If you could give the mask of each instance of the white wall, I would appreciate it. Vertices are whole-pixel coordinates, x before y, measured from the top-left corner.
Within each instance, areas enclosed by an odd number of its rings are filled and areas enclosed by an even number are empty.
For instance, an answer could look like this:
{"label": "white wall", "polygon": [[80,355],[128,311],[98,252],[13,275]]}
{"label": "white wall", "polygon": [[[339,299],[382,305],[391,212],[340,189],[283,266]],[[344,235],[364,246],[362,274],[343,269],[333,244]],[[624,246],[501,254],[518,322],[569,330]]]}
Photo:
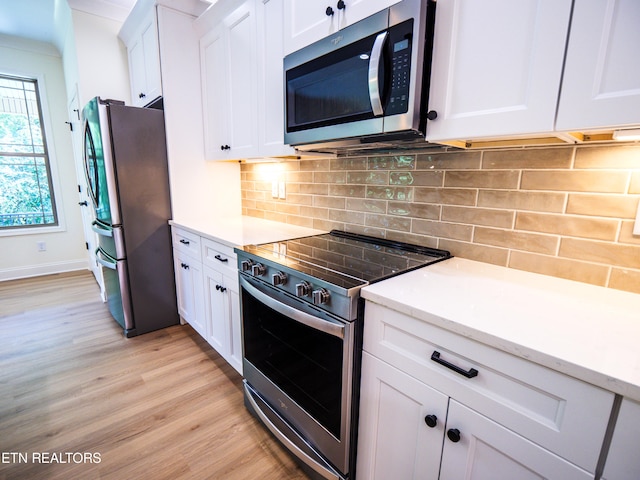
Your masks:
{"label": "white wall", "polygon": [[[0,233],[0,280],[53,273],[87,268],[87,257],[84,240],[77,190],[76,173],[70,133],[67,123],[67,97],[61,57],[52,45],[5,36],[0,36],[0,72],[39,78],[40,83],[46,132],[52,169],[52,177],[56,186],[56,202],[61,225],[58,231],[45,233],[36,229],[27,234],[16,235]],[[40,253],[37,249],[37,242],[46,242],[46,251]]]}

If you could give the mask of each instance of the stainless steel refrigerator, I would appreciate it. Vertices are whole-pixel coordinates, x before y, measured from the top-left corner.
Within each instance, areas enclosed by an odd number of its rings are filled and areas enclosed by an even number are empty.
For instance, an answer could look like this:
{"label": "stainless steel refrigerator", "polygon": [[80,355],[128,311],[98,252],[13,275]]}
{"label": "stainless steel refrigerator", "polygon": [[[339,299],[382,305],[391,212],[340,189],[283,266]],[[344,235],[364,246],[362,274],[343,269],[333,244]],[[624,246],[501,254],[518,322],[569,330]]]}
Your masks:
{"label": "stainless steel refrigerator", "polygon": [[171,212],[163,110],[125,106],[123,102],[103,99],[95,97],[83,109],[84,131],[84,166],[95,216],[92,229],[98,234],[97,262],[102,266],[108,307],[115,320],[123,327],[125,336],[130,337],[180,323],[177,311],[170,229],[168,223]]}

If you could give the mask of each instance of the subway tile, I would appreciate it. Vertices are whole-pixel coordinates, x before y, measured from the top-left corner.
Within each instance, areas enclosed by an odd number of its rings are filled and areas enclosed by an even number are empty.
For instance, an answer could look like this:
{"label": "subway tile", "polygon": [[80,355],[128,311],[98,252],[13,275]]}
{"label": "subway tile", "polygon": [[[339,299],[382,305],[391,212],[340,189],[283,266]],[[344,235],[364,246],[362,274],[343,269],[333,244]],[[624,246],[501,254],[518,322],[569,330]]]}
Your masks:
{"label": "subway tile", "polygon": [[473,242],[507,248],[551,255],[555,254],[559,243],[559,238],[555,236],[529,233],[501,229],[482,227],[477,227],[474,229]]}
{"label": "subway tile", "polygon": [[249,216],[260,218],[265,218],[265,213],[263,210],[254,208],[248,208],[244,209],[243,207],[243,214]]}
{"label": "subway tile", "polygon": [[599,265],[562,258],[518,251],[511,251],[508,267],[526,271],[602,286],[606,285],[608,270],[607,266]]}
{"label": "subway tile", "polygon": [[329,183],[344,184],[346,183],[347,175],[345,171],[324,171],[320,172],[313,172],[313,183]]}
{"label": "subway tile", "polygon": [[292,171],[290,172],[285,172],[284,177],[286,182],[295,183],[310,183],[315,181],[316,172],[296,171]]}
{"label": "subway tile", "polygon": [[287,203],[295,204],[300,205],[312,205],[314,196],[310,195],[304,195],[296,193],[291,192],[289,184],[286,189],[289,190],[287,194]]}
{"label": "subway tile", "polygon": [[312,207],[306,206],[302,206],[300,209],[300,215],[308,217],[316,218],[321,219],[328,219],[329,213],[329,209],[325,208]]}
{"label": "subway tile", "polygon": [[316,184],[310,183],[308,184],[304,183],[300,185],[300,193],[304,194],[319,195],[329,195],[329,184]]}
{"label": "subway tile", "polygon": [[329,195],[333,196],[348,197],[356,197],[365,198],[366,188],[370,188],[363,185],[345,185],[329,184]]}
{"label": "subway tile", "polygon": [[413,217],[434,220],[438,220],[440,217],[440,211],[441,209],[439,205],[424,204],[404,202],[392,202],[388,202],[387,212],[391,215]]}
{"label": "subway tile", "polygon": [[407,171],[405,172],[399,171],[397,172],[390,172],[389,177],[389,184],[394,185],[405,185],[426,186],[441,187],[443,184],[444,172],[440,171],[415,171],[411,172]]}
{"label": "subway tile", "polygon": [[334,229],[341,230],[346,230],[344,223],[340,222],[336,222],[328,220],[314,218],[313,224],[312,228],[326,231],[330,231]]}
{"label": "subway tile", "polygon": [[527,212],[517,212],[516,219],[515,229],[527,231],[593,239],[614,241],[618,230],[618,222],[614,220],[576,216],[549,214],[542,214]]}
{"label": "subway tile", "polygon": [[465,151],[461,152],[444,152],[426,153],[418,155],[417,159],[416,168],[420,170],[463,169],[479,169],[481,165],[481,158],[482,152],[478,151],[469,152]]}
{"label": "subway tile", "polygon": [[486,190],[480,189],[478,195],[478,207],[499,208],[521,210],[529,210],[543,212],[562,212],[564,208],[566,194],[562,193],[548,192],[535,192],[504,190]]}
{"label": "subway tile", "polygon": [[345,210],[338,210],[330,209],[328,213],[328,220],[352,224],[358,224],[365,225],[365,212],[357,212]]}
{"label": "subway tile", "polygon": [[627,195],[602,195],[580,194],[570,194],[567,206],[567,213],[584,215],[601,216],[619,218],[635,218],[638,199]]}
{"label": "subway tile", "polygon": [[572,160],[574,147],[560,147],[558,148],[551,148],[507,150],[486,151],[483,153],[482,164],[483,169],[563,169],[570,168]]}
{"label": "subway tile", "polygon": [[315,159],[301,159],[298,163],[299,169],[302,171],[326,171],[330,169],[330,158],[317,158]]}
{"label": "subway tile", "polygon": [[631,220],[632,221],[622,221],[620,232],[618,240],[619,243],[624,243],[640,245],[640,235],[634,235],[633,232],[635,221]]}
{"label": "subway tile", "polygon": [[408,201],[409,202],[413,201],[413,188],[409,187],[399,187],[391,186],[385,187],[379,186],[368,186],[366,189],[366,198],[388,200]]}
{"label": "subway tile", "polygon": [[351,184],[381,185],[387,185],[389,182],[389,173],[385,171],[348,171],[347,176],[346,183]]}
{"label": "subway tile", "polygon": [[330,170],[367,170],[367,157],[339,157],[330,160]]}
{"label": "subway tile", "polygon": [[514,170],[496,171],[459,171],[449,171],[445,172],[444,187],[469,187],[478,188],[501,189],[513,189],[517,188],[519,179],[519,172]]}
{"label": "subway tile", "polygon": [[503,266],[507,266],[509,251],[506,249],[495,247],[455,241],[445,239],[441,239],[438,248],[444,249],[450,251],[452,255],[472,260]]}
{"label": "subway tile", "polygon": [[337,209],[341,209],[345,208],[345,198],[341,197],[336,197],[324,196],[312,195],[313,203],[312,203],[314,207],[324,207]]}
{"label": "subway tile", "polygon": [[387,202],[383,200],[362,199],[356,198],[348,198],[346,201],[346,209],[351,210],[374,213],[381,214],[387,213]]}
{"label": "subway tile", "polygon": [[579,169],[613,169],[617,168],[626,169],[640,169],[640,146],[632,146],[620,146],[586,147],[577,150],[575,161],[574,168]]}
{"label": "subway tile", "polygon": [[624,193],[627,185],[629,174],[625,172],[617,171],[564,171],[548,170],[544,171],[526,170],[522,172],[521,190],[549,190],[573,192],[583,192]]}
{"label": "subway tile", "polygon": [[393,156],[376,156],[368,157],[368,168],[372,170],[381,170],[414,169],[416,164],[415,155],[395,155]]}
{"label": "subway tile", "polygon": [[287,215],[286,219],[286,223],[295,225],[309,228],[313,228],[313,218],[305,216],[293,215]]}
{"label": "subway tile", "polygon": [[275,206],[275,211],[281,213],[285,213],[291,215],[299,215],[300,213],[300,205],[289,204],[287,203],[278,202]]}
{"label": "subway tile", "polygon": [[640,270],[636,270],[617,268],[612,268],[608,286],[611,288],[627,291],[640,294]]}
{"label": "subway tile", "polygon": [[569,258],[610,265],[636,269],[640,269],[640,246],[634,245],[623,245],[597,241],[568,238],[563,238],[560,245],[559,256]]}
{"label": "subway tile", "polygon": [[389,231],[386,237],[390,240],[426,247],[433,248],[438,248],[438,239],[434,237],[429,237],[422,235],[418,235],[406,232],[393,231]]}
{"label": "subway tile", "polygon": [[458,240],[462,240],[470,242],[472,238],[473,227],[469,225],[465,225],[428,220],[414,219],[412,222],[411,232],[417,234],[423,234],[436,237]]}
{"label": "subway tile", "polygon": [[509,210],[487,209],[473,207],[443,206],[442,213],[442,220],[444,221],[469,224],[500,227],[507,228],[511,228],[513,224],[514,212]]}
{"label": "subway tile", "polygon": [[271,211],[265,211],[264,214],[264,219],[280,222],[286,223],[287,217],[287,215],[283,213],[278,213]]}
{"label": "subway tile", "polygon": [[404,231],[408,232],[411,231],[411,219],[387,215],[369,214],[365,214],[365,225],[373,227]]}
{"label": "subway tile", "polygon": [[640,194],[640,171],[636,171],[631,173],[631,179],[628,192],[630,194]]}
{"label": "subway tile", "polygon": [[433,188],[425,187],[426,188],[417,187],[415,190],[415,202],[456,205],[464,205],[471,206],[475,205],[478,190],[474,189],[437,188]]}

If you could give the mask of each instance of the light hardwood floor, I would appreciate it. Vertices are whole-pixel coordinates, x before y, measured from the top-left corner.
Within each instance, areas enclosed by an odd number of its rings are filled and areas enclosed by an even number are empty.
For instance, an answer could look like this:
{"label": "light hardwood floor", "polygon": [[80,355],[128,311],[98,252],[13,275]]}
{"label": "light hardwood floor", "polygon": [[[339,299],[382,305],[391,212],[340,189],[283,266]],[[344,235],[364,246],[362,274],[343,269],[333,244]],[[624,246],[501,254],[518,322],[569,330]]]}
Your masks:
{"label": "light hardwood floor", "polygon": [[[129,339],[125,338],[100,298],[97,285],[88,271],[0,283],[0,456],[0,479],[118,479],[172,479],[278,480],[307,478],[280,446],[244,408],[240,377],[190,326],[176,326]],[[68,463],[46,463],[33,460],[41,457],[57,455]],[[100,463],[77,462],[85,452]]]}

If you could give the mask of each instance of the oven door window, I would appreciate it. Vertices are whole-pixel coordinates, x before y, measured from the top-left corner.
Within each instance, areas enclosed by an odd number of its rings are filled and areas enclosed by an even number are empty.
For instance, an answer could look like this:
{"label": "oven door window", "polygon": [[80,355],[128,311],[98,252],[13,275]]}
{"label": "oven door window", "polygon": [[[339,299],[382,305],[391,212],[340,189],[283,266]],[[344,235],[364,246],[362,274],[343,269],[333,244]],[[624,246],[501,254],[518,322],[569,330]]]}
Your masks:
{"label": "oven door window", "polygon": [[244,357],[338,439],[340,439],[343,358],[344,343],[343,339],[310,327],[284,315],[263,304],[243,289],[242,296],[244,338]]}
{"label": "oven door window", "polygon": [[[329,125],[374,118],[374,114],[369,89],[369,66],[376,35],[368,37],[287,71],[286,76],[286,115],[287,131],[292,132]],[[380,63],[380,91],[385,92],[384,58]]]}

